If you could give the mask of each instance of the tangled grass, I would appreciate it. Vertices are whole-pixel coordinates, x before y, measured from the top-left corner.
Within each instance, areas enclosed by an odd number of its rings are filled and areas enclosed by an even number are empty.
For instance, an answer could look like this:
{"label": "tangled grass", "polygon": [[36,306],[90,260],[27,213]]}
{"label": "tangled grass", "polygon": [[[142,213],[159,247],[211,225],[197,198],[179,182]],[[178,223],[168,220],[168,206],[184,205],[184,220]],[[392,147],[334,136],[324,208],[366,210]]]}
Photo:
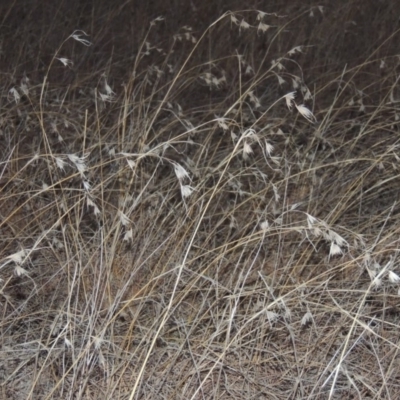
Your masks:
{"label": "tangled grass", "polygon": [[97,57],[96,43],[86,30],[74,30],[54,48],[51,58],[34,78],[16,71],[4,75],[0,129],[0,228],[2,245],[0,252],[0,399],[198,399],[202,398],[273,399],[389,399],[399,397],[399,275],[398,252],[400,207],[398,75],[399,58],[387,48],[398,32],[386,36],[364,59],[348,64],[333,64],[317,66],[307,60],[315,52],[321,57],[321,48],[314,49],[311,43],[290,43],[286,40],[305,18],[326,18],[327,9],[313,6],[295,16],[257,11],[225,12],[202,32],[186,25],[158,43],[165,21],[162,17],[153,18],[132,56],[127,56],[125,75],[120,59],[110,53],[102,64],[97,59],[90,74],[79,70],[79,57]]}

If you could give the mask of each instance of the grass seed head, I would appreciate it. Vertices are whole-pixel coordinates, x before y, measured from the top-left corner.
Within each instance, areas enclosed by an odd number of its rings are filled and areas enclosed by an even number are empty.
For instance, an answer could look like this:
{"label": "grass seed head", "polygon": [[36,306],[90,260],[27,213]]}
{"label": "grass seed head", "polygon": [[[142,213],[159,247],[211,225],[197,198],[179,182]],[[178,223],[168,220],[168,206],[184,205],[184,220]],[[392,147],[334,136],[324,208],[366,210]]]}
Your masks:
{"label": "grass seed head", "polygon": [[279,317],[280,316],[276,313],[272,311],[268,310],[267,309],[266,314],[267,318],[270,324],[273,324]]}
{"label": "grass seed head", "polygon": [[132,228],[128,230],[125,233],[123,240],[129,242],[127,241],[132,241],[133,239],[133,232]]}
{"label": "grass seed head", "polygon": [[377,276],[372,280],[372,286],[375,288],[379,288],[382,284],[382,279]]}
{"label": "grass seed head", "polygon": [[6,258],[20,265],[23,261],[25,258],[27,254],[27,250],[23,249],[7,257]]}
{"label": "grass seed head", "polygon": [[237,17],[233,14],[230,15],[231,22],[235,24],[235,25],[239,25],[240,23],[240,21],[236,18]]}
{"label": "grass seed head", "polygon": [[174,169],[176,176],[180,182],[187,178],[190,180],[191,180],[189,174],[183,166],[177,163],[174,163]]}
{"label": "grass seed head", "polygon": [[17,105],[20,101],[21,96],[20,95],[15,87],[14,87],[9,90],[9,97],[10,97],[14,100]]}
{"label": "grass seed head", "polygon": [[244,141],[243,144],[243,159],[247,160],[249,155],[253,153],[253,150],[250,144],[246,141]]}
{"label": "grass seed head", "polygon": [[279,86],[281,86],[287,82],[279,75],[277,75],[278,82]]}
{"label": "grass seed head", "polygon": [[269,222],[266,220],[264,221],[259,224],[261,230],[263,231],[267,231],[269,228]]}
{"label": "grass seed head", "polygon": [[181,185],[181,194],[183,198],[187,198],[191,196],[194,190],[191,186],[187,185]]}
{"label": "grass seed head", "polygon": [[271,156],[272,151],[274,150],[274,146],[272,144],[267,141],[265,141],[265,147],[267,156]]}
{"label": "grass seed head", "polygon": [[393,271],[389,271],[388,275],[389,279],[390,282],[393,283],[398,283],[400,282],[400,278],[399,275],[398,275],[394,272]]}
{"label": "grass seed head", "polygon": [[221,118],[217,118],[217,122],[219,127],[221,127],[224,131],[229,130],[229,128],[226,122],[226,118],[220,117]]}
{"label": "grass seed head", "polygon": [[313,316],[311,312],[309,311],[308,310],[302,318],[301,321],[301,325],[304,326],[306,325],[313,320]]}
{"label": "grass seed head", "polygon": [[240,29],[244,29],[246,30],[250,28],[250,24],[248,23],[243,19],[242,20],[240,23],[239,29],[240,27]]}
{"label": "grass seed head", "polygon": [[261,23],[260,21],[257,28],[257,32],[260,32],[265,33],[270,27],[271,26],[267,24],[261,21]]}
{"label": "grass seed head", "polygon": [[313,123],[317,122],[316,121],[316,119],[314,115],[304,104],[300,105],[295,104],[295,106],[300,114],[310,122]]}
{"label": "grass seed head", "polygon": [[343,251],[340,246],[339,247],[336,243],[332,242],[330,248],[329,256],[332,257],[332,256],[341,255],[343,254]]}
{"label": "grass seed head", "polygon": [[72,60],[62,57],[60,58],[55,58],[58,60],[62,63],[65,67],[72,68],[74,64]]}
{"label": "grass seed head", "polygon": [[120,217],[120,221],[123,226],[126,226],[130,224],[130,220],[128,216],[121,211],[118,211],[119,217]]}
{"label": "grass seed head", "polygon": [[83,38],[82,36],[88,36],[86,37],[90,36],[83,31],[81,30],[76,30],[70,36],[70,38],[72,38],[75,40],[88,47],[92,45],[92,43],[88,40]]}
{"label": "grass seed head", "polygon": [[15,275],[19,277],[23,275],[28,275],[28,271],[23,268],[19,265],[16,265],[14,269],[14,271]]}
{"label": "grass seed head", "polygon": [[295,98],[296,92],[292,91],[294,92],[287,93],[284,97],[286,102],[287,108],[288,106],[289,111],[291,111],[293,107],[292,102],[293,102]]}
{"label": "grass seed head", "polygon": [[267,14],[268,13],[266,13],[262,11],[258,11],[256,19],[258,21],[262,21]]}

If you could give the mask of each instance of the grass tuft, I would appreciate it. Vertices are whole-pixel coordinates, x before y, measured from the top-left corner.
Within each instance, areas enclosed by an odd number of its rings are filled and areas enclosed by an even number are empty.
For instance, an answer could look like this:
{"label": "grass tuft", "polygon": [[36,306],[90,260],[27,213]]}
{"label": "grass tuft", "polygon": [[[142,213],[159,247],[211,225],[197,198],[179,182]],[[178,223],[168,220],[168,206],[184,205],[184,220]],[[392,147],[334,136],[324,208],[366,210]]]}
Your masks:
{"label": "grass tuft", "polygon": [[156,17],[142,4],[99,2],[92,6],[74,0],[45,7],[34,0],[29,8],[15,2],[3,5],[2,19],[0,142],[0,399],[161,399],[240,398],[275,399],[398,398],[398,350],[400,274],[398,259],[400,207],[398,77],[397,32],[383,27],[393,25],[393,7],[342,0],[331,6],[309,6],[292,1],[270,13],[252,6],[242,11],[233,0],[229,11],[214,3],[182,2],[181,16],[173,16],[166,2],[161,2]]}

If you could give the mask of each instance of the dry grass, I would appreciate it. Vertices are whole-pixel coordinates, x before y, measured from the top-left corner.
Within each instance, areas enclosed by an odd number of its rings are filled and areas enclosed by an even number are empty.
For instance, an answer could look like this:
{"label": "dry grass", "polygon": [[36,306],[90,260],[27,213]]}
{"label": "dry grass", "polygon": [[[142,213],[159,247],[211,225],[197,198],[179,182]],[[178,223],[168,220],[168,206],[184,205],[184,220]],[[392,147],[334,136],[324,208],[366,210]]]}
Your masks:
{"label": "dry grass", "polygon": [[[12,2],[5,6],[3,64],[0,122],[0,399],[395,399],[399,397],[399,322],[400,268],[398,258],[400,208],[398,75],[400,62],[393,50],[399,32],[380,33],[372,42],[363,33],[363,26],[378,27],[378,17],[389,22],[394,10],[383,11],[371,5],[356,13],[358,2],[339,2],[335,10],[291,2],[269,14],[251,10],[233,12],[212,8],[182,9],[182,15],[192,15],[181,28],[155,15],[133,32],[125,23],[132,5],[126,4],[109,8],[108,1],[90,9],[76,7],[76,20],[69,32],[55,23],[72,26],[65,16],[66,2],[47,10],[36,4],[28,10]],[[336,20],[338,14],[346,19],[346,34],[363,38],[351,53]],[[20,35],[18,51],[8,45]],[[34,23],[40,14],[44,21],[38,28]],[[4,54],[15,56],[5,65]]]}

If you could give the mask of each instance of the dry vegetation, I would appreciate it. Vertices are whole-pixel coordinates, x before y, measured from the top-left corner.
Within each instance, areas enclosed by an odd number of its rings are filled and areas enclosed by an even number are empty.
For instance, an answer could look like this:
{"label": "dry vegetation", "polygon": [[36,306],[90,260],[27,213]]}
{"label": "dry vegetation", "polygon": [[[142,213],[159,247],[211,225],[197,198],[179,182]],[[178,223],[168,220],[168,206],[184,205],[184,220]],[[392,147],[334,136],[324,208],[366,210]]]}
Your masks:
{"label": "dry vegetation", "polygon": [[395,5],[383,2],[341,1],[316,4],[292,1],[268,2],[268,10],[255,0],[244,11],[233,1],[221,9],[219,3],[161,2],[160,7],[124,2],[29,2],[3,1],[1,17],[0,204],[0,399],[396,399],[400,397],[399,319],[400,273],[399,257],[400,183],[399,86],[400,60],[395,49],[399,39]]}

